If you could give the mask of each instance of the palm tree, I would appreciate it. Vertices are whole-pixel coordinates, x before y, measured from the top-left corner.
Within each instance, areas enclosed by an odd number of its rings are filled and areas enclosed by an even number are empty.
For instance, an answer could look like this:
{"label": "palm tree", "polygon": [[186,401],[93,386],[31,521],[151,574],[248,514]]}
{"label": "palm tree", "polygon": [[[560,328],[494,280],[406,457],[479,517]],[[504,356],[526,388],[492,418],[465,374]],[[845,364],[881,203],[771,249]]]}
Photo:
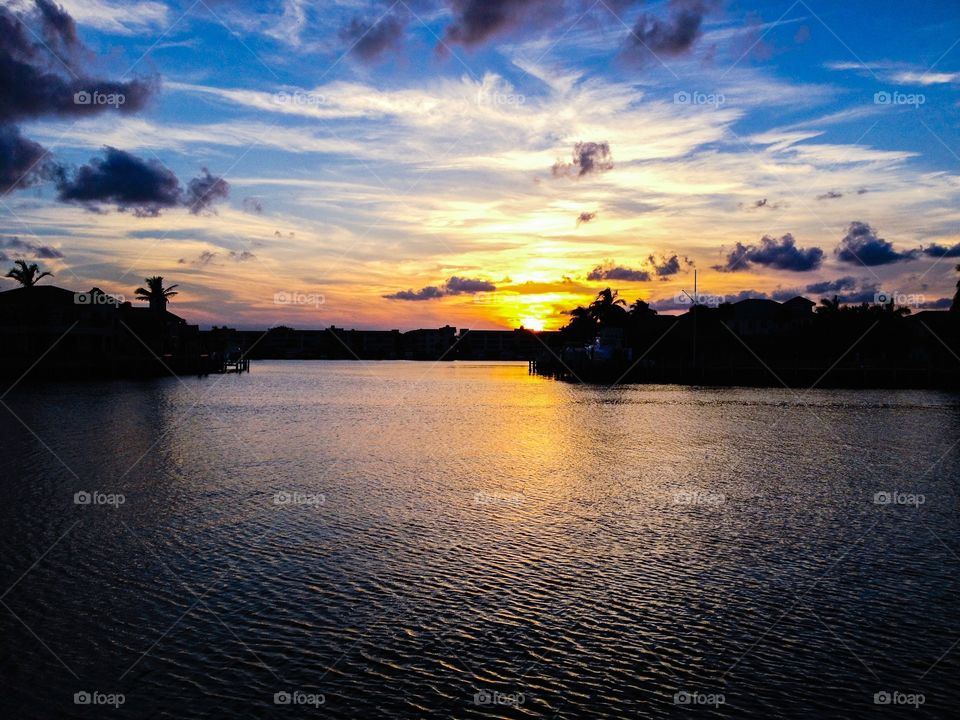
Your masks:
{"label": "palm tree", "polygon": [[627,305],[626,301],[618,297],[618,291],[607,288],[598,293],[597,298],[589,305],[588,310],[594,319],[603,324],[609,322],[615,315],[626,314],[624,307]]}
{"label": "palm tree", "polygon": [[16,266],[9,271],[6,276],[15,280],[20,283],[23,287],[28,288],[36,285],[39,280],[46,276],[54,276],[49,272],[40,272],[40,269],[36,263],[28,264],[23,260],[15,260]]}
{"label": "palm tree", "polygon": [[[956,287],[957,287],[957,291],[954,296],[950,310],[953,312],[960,312],[960,280],[958,280]],[[960,273],[960,263],[956,267],[957,272]]]}
{"label": "palm tree", "polygon": [[138,300],[148,301],[151,310],[165,310],[169,298],[178,294],[174,289],[179,285],[174,285],[164,288],[162,276],[145,277],[146,289],[142,287],[135,290],[135,294]]}
{"label": "palm tree", "polygon": [[652,317],[657,315],[657,311],[649,306],[650,305],[641,299],[637,299],[630,307],[630,316],[637,319],[642,319]]}
{"label": "palm tree", "polygon": [[837,314],[840,310],[840,304],[839,297],[835,295],[833,299],[826,298],[822,298],[820,302],[820,307],[816,308],[819,314],[828,314],[832,315]]}

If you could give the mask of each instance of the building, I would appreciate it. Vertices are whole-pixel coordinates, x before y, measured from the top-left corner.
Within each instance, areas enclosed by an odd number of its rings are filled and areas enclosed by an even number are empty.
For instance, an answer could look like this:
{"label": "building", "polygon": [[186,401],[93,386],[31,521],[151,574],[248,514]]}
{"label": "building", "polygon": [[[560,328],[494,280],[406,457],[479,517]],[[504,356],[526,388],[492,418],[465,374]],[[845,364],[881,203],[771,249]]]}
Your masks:
{"label": "building", "polygon": [[17,376],[28,371],[39,376],[130,376],[205,371],[207,359],[203,351],[198,327],[163,309],[133,306],[129,303],[121,303],[97,288],[81,293],[50,285],[17,288],[0,293],[0,375]]}

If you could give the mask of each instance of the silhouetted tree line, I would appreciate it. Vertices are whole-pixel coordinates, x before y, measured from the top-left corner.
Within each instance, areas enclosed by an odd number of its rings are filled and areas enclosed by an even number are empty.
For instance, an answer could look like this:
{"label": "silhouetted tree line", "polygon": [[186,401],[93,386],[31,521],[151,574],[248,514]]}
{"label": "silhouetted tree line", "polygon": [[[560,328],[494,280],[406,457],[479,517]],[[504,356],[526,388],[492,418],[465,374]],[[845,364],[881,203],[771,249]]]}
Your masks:
{"label": "silhouetted tree line", "polygon": [[[541,354],[537,362],[537,372],[566,378],[600,382],[671,382],[731,385],[818,386],[957,387],[960,381],[960,281],[950,312],[927,311],[915,313],[894,303],[843,305],[838,297],[822,299],[816,307],[801,298],[782,304],[759,300],[713,307],[693,303],[689,311],[679,316],[662,316],[641,299],[630,305],[612,289],[603,289],[591,304],[569,311],[570,320],[560,332],[562,350]],[[763,320],[757,324],[751,310],[759,310]]]}

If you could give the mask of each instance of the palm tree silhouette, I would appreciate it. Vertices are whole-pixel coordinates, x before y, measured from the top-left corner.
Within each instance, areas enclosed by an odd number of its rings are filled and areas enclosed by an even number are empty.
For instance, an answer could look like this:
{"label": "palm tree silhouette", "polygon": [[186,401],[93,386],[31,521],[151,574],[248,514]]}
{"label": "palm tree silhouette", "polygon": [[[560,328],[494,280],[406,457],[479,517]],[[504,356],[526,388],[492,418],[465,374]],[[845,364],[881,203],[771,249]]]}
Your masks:
{"label": "palm tree silhouette", "polygon": [[54,276],[49,272],[40,272],[40,269],[36,263],[28,264],[23,260],[16,260],[14,265],[18,266],[11,269],[6,276],[15,280],[23,286],[28,288],[36,285],[39,280],[46,276]]}
{"label": "palm tree silhouette", "polygon": [[[953,312],[960,312],[960,280],[958,280],[956,287],[957,287],[957,291],[954,296],[950,310]],[[957,272],[960,273],[960,263],[956,267]]]}
{"label": "palm tree silhouette", "polygon": [[817,309],[817,312],[821,314],[828,314],[832,315],[837,314],[840,310],[840,302],[839,297],[835,295],[831,301],[829,298],[821,298],[820,305]]}
{"label": "palm tree silhouette", "polygon": [[153,276],[145,278],[146,288],[140,287],[135,290],[135,294],[138,300],[148,301],[151,310],[165,310],[169,298],[178,294],[174,289],[179,285],[174,285],[164,288],[162,276]]}
{"label": "palm tree silhouette", "polygon": [[618,311],[625,314],[626,301],[618,297],[618,291],[607,288],[598,293],[597,298],[589,305],[588,310],[593,318],[601,323],[605,323]]}
{"label": "palm tree silhouette", "polygon": [[650,305],[641,299],[637,299],[630,306],[630,310],[629,310],[631,317],[639,319],[652,317],[657,315],[657,311],[649,306]]}

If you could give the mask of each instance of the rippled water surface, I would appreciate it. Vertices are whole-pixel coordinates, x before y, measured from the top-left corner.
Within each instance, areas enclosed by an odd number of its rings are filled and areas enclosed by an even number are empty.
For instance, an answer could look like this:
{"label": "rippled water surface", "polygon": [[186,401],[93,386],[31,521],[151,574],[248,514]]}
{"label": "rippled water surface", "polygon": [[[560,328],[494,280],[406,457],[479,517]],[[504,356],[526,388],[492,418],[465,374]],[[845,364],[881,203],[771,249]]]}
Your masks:
{"label": "rippled water surface", "polygon": [[[587,387],[528,377],[525,364],[263,362],[248,375],[121,383],[19,386],[0,406],[0,433],[5,460],[0,487],[2,698],[6,717],[260,718],[265,717],[401,718],[428,717],[874,717],[878,712],[913,717],[951,717],[960,703],[960,530],[958,497],[960,409],[957,396],[930,392],[857,392],[665,387]],[[123,693],[118,709],[74,704],[74,692]],[[289,692],[318,705],[275,705],[281,692]],[[875,706],[875,694],[886,692],[899,708]],[[96,491],[90,504],[76,504],[75,493]]]}

